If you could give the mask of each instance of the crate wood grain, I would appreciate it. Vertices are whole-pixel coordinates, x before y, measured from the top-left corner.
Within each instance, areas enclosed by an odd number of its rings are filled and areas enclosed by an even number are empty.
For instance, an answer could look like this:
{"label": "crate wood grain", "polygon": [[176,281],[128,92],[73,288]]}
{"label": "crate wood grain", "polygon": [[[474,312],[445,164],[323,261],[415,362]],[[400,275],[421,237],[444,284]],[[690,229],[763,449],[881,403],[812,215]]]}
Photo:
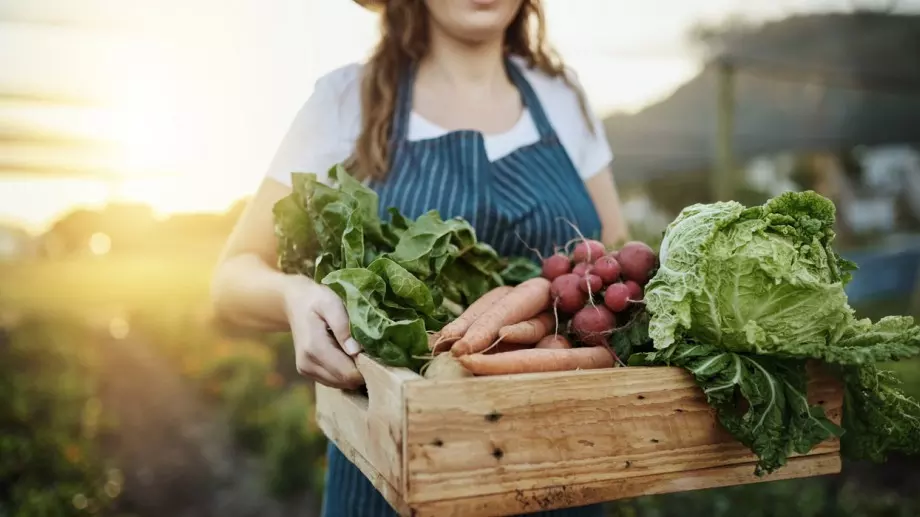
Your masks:
{"label": "crate wood grain", "polygon": [[[321,429],[367,477],[401,515],[430,516],[506,516],[639,496],[838,473],[841,467],[837,439],[821,443],[807,456],[792,457],[787,465],[772,475],[759,478],[754,475],[755,457],[719,425],[713,411],[689,374],[679,368],[641,367],[431,381],[408,370],[385,367],[365,356],[359,356],[358,365],[366,380],[368,397],[316,385],[317,417]],[[812,369],[808,387],[808,400],[823,406],[832,420],[840,423],[843,389],[835,380]]]}

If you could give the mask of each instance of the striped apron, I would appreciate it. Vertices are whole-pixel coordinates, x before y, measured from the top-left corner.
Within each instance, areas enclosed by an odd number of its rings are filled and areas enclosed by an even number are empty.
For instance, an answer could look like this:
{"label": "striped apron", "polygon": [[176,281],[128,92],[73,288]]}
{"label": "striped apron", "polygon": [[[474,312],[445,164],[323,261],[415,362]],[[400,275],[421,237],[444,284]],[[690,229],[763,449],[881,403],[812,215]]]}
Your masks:
{"label": "striped apron", "polygon": [[[385,181],[373,181],[369,184],[380,196],[380,218],[388,219],[387,207],[396,206],[406,217],[415,218],[432,209],[438,209],[444,218],[460,216],[471,222],[479,239],[490,244],[502,255],[536,257],[535,250],[546,256],[578,235],[569,223],[576,225],[585,236],[599,238],[601,229],[600,220],[583,182],[550,123],[533,89],[516,64],[506,59],[506,68],[539,132],[539,140],[490,163],[482,133],[470,130],[454,131],[438,137],[417,141],[406,139],[411,111],[414,73],[405,74],[399,87],[391,144],[392,167]],[[397,515],[368,480],[331,442],[327,451],[327,468],[322,517],[387,517]],[[531,514],[564,517],[601,517],[604,513],[600,505]]]}

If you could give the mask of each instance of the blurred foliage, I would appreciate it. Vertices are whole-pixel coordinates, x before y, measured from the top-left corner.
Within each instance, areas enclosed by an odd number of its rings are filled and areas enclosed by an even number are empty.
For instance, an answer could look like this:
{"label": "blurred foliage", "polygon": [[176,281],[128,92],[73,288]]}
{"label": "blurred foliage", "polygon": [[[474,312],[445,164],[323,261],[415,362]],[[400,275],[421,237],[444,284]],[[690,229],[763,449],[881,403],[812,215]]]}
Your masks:
{"label": "blurred foliage", "polygon": [[296,373],[289,334],[274,335],[260,341],[249,337],[227,337],[214,325],[206,325],[192,314],[139,311],[134,316],[138,329],[159,350],[176,363],[185,375],[196,383],[205,395],[213,399],[227,415],[235,441],[245,449],[261,456],[265,462],[266,486],[270,494],[280,497],[290,496],[308,489],[318,492],[322,489],[325,437],[315,424],[312,390]]}
{"label": "blurred foliage", "polygon": [[100,455],[100,442],[107,425],[97,393],[98,357],[94,356],[92,348],[72,346],[87,338],[84,326],[61,320],[50,324],[40,319],[27,319],[0,329],[0,483],[0,515],[7,517],[59,517],[98,514],[110,506],[121,491],[122,475]]}

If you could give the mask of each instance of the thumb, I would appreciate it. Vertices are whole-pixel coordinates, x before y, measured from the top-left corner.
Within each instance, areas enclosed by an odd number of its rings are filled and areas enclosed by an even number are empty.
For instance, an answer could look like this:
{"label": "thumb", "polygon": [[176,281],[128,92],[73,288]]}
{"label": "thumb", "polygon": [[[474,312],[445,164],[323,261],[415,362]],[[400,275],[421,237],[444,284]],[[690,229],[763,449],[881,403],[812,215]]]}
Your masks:
{"label": "thumb", "polygon": [[329,296],[330,300],[326,303],[322,304],[322,309],[321,316],[332,333],[341,348],[350,356],[355,356],[361,352],[361,346],[352,338],[350,330],[350,324],[347,312],[344,305],[337,296]]}

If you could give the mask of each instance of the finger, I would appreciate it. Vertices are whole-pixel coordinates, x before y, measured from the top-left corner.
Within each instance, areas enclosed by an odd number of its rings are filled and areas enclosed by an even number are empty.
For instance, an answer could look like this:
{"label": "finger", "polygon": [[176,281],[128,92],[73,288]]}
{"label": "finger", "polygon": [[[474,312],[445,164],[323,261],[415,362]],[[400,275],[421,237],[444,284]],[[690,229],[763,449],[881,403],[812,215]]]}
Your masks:
{"label": "finger", "polygon": [[319,327],[314,327],[311,339],[310,350],[313,362],[319,364],[341,382],[352,387],[356,387],[363,384],[363,379],[352,358],[346,355],[330,335]]}
{"label": "finger", "polygon": [[295,362],[300,373],[327,385],[342,388],[349,388],[359,386],[363,383],[363,379],[352,361],[339,347],[328,333],[321,317],[313,312],[308,312],[290,322],[295,343],[296,356]]}
{"label": "finger", "polygon": [[351,337],[349,318],[344,305],[336,294],[332,293],[327,303],[323,303],[318,309],[318,311],[341,347],[347,354],[353,357],[360,353],[362,347]]}
{"label": "finger", "polygon": [[299,374],[323,385],[340,389],[344,387],[341,382],[335,376],[320,365],[310,361],[298,357],[296,361],[297,365],[297,370]]}

